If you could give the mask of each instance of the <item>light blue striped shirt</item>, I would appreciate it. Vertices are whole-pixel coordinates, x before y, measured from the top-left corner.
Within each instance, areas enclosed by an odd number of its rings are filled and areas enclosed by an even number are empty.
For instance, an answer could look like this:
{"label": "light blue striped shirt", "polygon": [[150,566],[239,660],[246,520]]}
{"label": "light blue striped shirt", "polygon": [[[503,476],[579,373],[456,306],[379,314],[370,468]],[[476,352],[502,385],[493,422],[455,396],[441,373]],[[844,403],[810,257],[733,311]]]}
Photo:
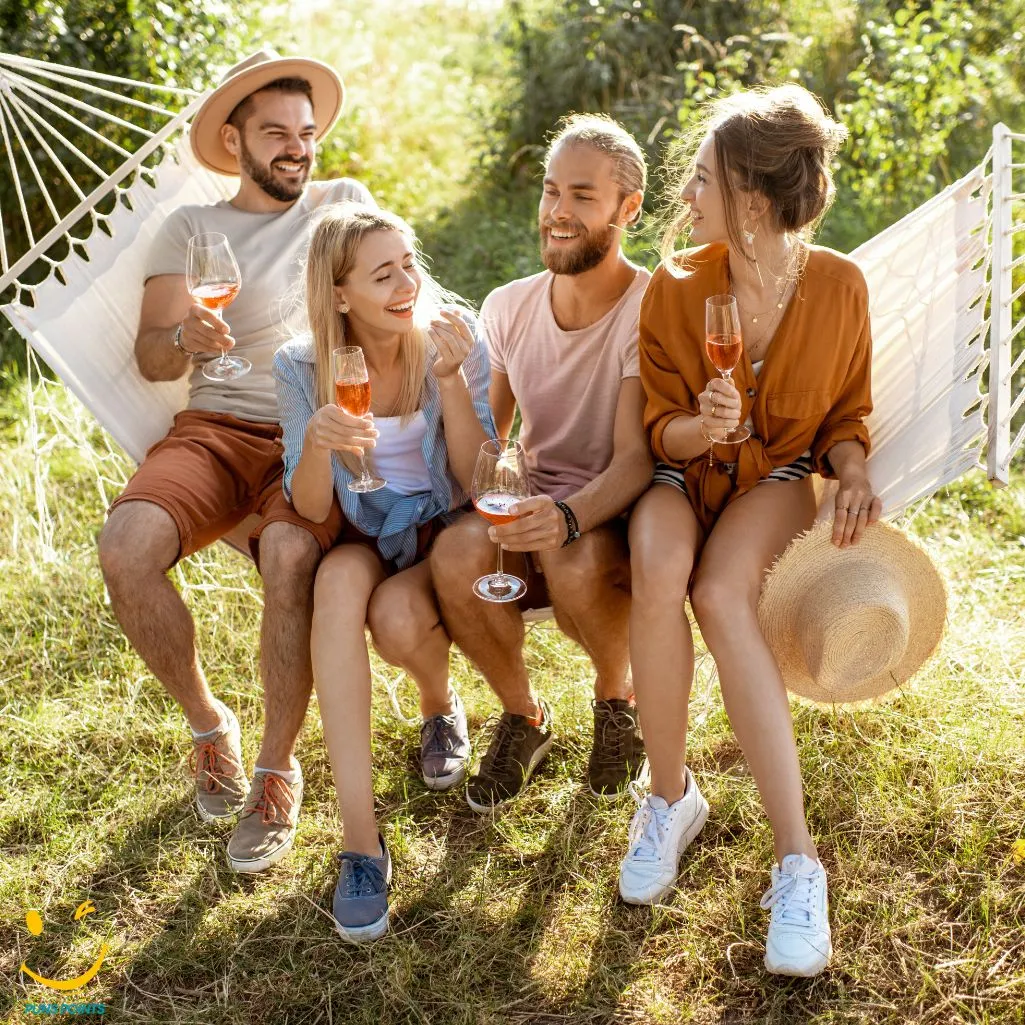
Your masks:
{"label": "light blue striped shirt", "polygon": [[[332,454],[334,488],[347,520],[366,534],[375,537],[382,558],[395,561],[400,569],[411,565],[416,555],[418,527],[440,516],[446,522],[452,518],[448,515],[465,504],[469,498],[451,473],[443,427],[441,398],[432,367],[437,354],[433,344],[428,341],[427,368],[421,404],[427,427],[421,451],[430,473],[432,490],[404,496],[386,487],[363,495],[349,491],[347,485],[353,478],[336,453]],[[307,425],[319,405],[315,380],[315,351],[312,337],[304,334],[281,347],[274,358],[273,370],[277,385],[285,466],[283,488],[290,501],[292,478],[301,456]],[[488,437],[495,437],[496,431],[489,403],[490,361],[477,319],[465,313],[476,339],[461,368],[477,415]]]}

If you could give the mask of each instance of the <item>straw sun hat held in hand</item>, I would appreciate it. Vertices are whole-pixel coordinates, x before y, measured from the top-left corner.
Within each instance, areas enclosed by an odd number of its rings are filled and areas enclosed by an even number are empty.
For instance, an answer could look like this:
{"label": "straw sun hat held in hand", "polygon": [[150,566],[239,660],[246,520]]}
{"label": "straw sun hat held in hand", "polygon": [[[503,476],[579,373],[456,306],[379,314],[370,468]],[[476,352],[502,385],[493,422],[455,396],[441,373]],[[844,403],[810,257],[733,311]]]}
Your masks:
{"label": "straw sun hat held in hand", "polygon": [[843,550],[831,544],[832,524],[824,520],[794,540],[767,574],[758,608],[760,627],[776,658],[786,687],[795,694],[823,703],[853,702],[879,697],[912,677],[937,647],[942,636],[946,613],[946,587],[926,551],[895,528],[880,522],[868,527],[858,544]]}

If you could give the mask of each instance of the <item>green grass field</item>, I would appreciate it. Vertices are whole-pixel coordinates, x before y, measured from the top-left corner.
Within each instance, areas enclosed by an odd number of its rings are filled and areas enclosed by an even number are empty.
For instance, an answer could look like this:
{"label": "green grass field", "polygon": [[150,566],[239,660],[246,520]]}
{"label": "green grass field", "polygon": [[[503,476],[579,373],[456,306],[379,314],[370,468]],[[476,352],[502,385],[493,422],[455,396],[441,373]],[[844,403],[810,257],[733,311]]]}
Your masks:
{"label": "green grass field", "polygon": [[[257,879],[233,875],[223,858],[227,831],[199,823],[182,763],[189,750],[185,721],[126,643],[105,601],[93,543],[106,503],[130,467],[59,385],[37,385],[29,408],[24,385],[8,382],[0,415],[4,472],[0,488],[0,910],[0,1014],[8,1021],[40,1020],[24,1007],[47,999],[47,991],[19,980],[20,963],[57,979],[85,971],[103,941],[111,950],[97,978],[73,999],[107,1004],[107,1021],[250,1025],[288,1023],[835,1022],[1021,1022],[1025,1016],[1025,864],[1015,863],[1011,847],[1025,832],[1025,709],[1022,602],[1025,597],[1025,487],[1019,472],[1011,489],[995,493],[975,474],[931,502],[910,525],[936,558],[950,587],[949,630],[935,662],[901,696],[853,710],[794,705],[811,822],[830,875],[836,961],[821,978],[808,982],[770,978],[760,964],[766,917],[757,907],[771,857],[771,840],[753,785],[723,712],[709,659],[703,658],[692,702],[691,763],[713,808],[709,824],[685,858],[678,891],[666,906],[639,910],[619,904],[615,883],[632,803],[594,800],[581,784],[590,740],[589,665],[582,653],[550,626],[528,636],[530,673],[556,709],[558,741],[526,799],[493,821],[470,812],[459,794],[434,795],[415,776],[417,733],[393,714],[386,685],[411,709],[411,692],[380,662],[375,721],[376,795],[397,865],[392,934],[367,950],[339,942],[327,918],[341,834],[315,704],[299,748],[309,785],[297,845],[290,860]],[[199,622],[202,654],[213,687],[239,713],[251,762],[262,722],[256,665],[259,583],[248,563],[219,546],[187,561],[178,577]],[[453,655],[453,676],[466,698],[474,733],[496,707],[485,687],[461,658]],[[44,913],[44,935],[30,936],[23,915],[32,907]],[[88,898],[96,913],[75,923],[73,911]]]}

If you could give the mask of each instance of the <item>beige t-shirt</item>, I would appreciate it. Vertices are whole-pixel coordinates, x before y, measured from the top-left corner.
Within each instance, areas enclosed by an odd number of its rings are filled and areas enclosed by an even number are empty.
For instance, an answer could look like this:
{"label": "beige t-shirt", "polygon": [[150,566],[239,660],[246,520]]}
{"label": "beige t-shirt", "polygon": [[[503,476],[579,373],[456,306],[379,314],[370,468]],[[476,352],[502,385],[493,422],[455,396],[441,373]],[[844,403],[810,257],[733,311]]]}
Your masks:
{"label": "beige t-shirt", "polygon": [[482,305],[481,318],[486,333],[493,370],[507,375],[521,414],[522,425],[519,438],[524,447],[532,491],[565,500],[605,470],[612,459],[615,415],[623,378],[638,377],[638,324],[640,304],[650,273],[642,267],[618,303],[593,325],[579,330],[565,331],[558,326],[551,308],[552,273],[548,271],[509,283],[493,291]]}
{"label": "beige t-shirt", "polygon": [[190,379],[189,408],[230,414],[254,422],[278,422],[276,387],[271,370],[274,353],[293,333],[284,324],[284,300],[296,284],[312,214],[322,205],[351,199],[376,206],[368,188],[353,179],[310,182],[300,199],[283,212],[263,214],[238,210],[226,200],[209,205],[185,205],[173,211],[159,229],[148,254],[145,278],[169,274],[185,274],[188,239],[201,232],[222,232],[228,239],[241,272],[241,287],[236,299],[223,313],[236,343],[235,351],[252,362],[252,371],[234,380],[216,382],[202,376],[202,361],[196,360]]}

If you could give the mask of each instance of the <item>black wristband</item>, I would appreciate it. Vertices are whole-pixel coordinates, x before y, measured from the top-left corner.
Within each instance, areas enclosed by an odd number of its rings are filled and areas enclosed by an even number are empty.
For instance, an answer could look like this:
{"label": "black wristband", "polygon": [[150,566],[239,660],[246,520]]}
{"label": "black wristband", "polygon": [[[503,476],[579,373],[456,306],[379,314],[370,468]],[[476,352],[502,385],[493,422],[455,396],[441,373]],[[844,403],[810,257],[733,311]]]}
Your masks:
{"label": "black wristband", "polygon": [[581,535],[576,517],[572,510],[565,502],[555,500],[554,504],[563,514],[566,522],[567,530],[567,537],[561,547],[565,547],[579,539]]}

